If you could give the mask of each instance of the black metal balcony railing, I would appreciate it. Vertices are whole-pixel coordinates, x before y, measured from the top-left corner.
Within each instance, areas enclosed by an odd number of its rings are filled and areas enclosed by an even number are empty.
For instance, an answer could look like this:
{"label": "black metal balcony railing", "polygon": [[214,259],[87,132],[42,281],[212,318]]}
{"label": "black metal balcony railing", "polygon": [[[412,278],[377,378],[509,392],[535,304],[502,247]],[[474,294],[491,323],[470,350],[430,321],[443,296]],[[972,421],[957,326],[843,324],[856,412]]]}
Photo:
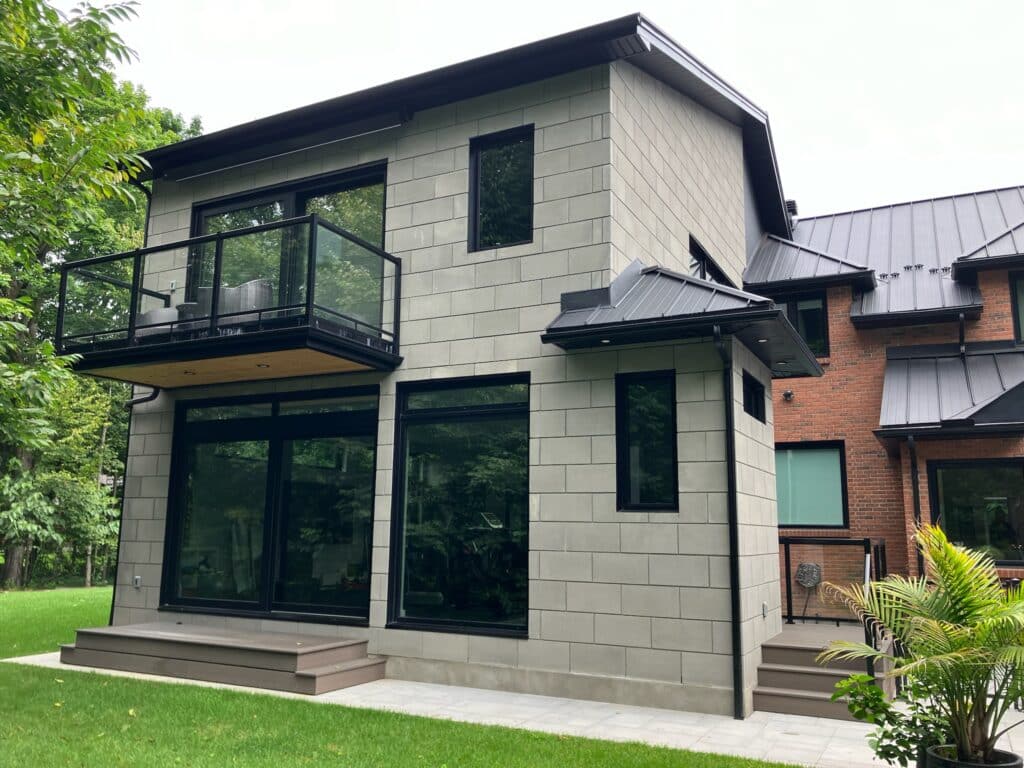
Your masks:
{"label": "black metal balcony railing", "polygon": [[254,332],[303,327],[324,337],[358,345],[368,352],[398,355],[401,260],[315,215],[311,215],[139,249],[135,251],[62,264],[56,340],[58,352],[83,354],[248,334]]}
{"label": "black metal balcony railing", "polygon": [[[793,624],[798,619],[802,620],[843,622],[857,619],[842,606],[827,600],[821,589],[825,581],[837,584],[866,583],[884,578],[887,573],[885,539],[803,536],[780,536],[779,541],[782,551],[784,618],[787,624]],[[803,601],[798,610],[794,609],[795,598]]]}

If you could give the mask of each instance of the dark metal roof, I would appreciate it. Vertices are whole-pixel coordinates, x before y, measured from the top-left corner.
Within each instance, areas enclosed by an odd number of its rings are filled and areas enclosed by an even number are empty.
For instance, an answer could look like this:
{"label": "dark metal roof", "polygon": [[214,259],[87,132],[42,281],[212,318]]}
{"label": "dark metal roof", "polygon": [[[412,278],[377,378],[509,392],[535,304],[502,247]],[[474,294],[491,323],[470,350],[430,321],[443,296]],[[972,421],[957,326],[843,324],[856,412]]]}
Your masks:
{"label": "dark metal roof", "polygon": [[952,274],[956,277],[969,277],[974,270],[987,267],[996,267],[1004,265],[1020,263],[1024,255],[1024,219],[972,251],[961,256],[953,265]]}
{"label": "dark metal roof", "polygon": [[948,317],[955,318],[958,312],[980,308],[982,298],[975,288],[954,282],[952,274],[960,257],[977,252],[989,243],[1001,254],[1005,248],[1003,238],[1009,230],[1024,222],[1024,186],[929,199],[802,219],[795,226],[792,240],[806,247],[866,266],[875,271],[878,281],[877,289],[858,298],[853,311],[854,316],[862,316],[947,310]]}
{"label": "dark metal roof", "polygon": [[1008,341],[970,344],[962,355],[958,345],[888,348],[880,418],[880,435],[935,432],[1012,431],[1024,429],[1024,357],[1024,349]]}
{"label": "dark metal roof", "polygon": [[863,265],[769,234],[763,237],[758,247],[750,259],[744,274],[744,284],[748,289],[771,293],[774,288],[791,289],[801,286],[811,286],[841,283],[851,283],[862,289],[871,289],[876,285],[873,271]]}
{"label": "dark metal roof", "polygon": [[303,149],[400,124],[410,119],[415,112],[599,64],[623,59],[664,81],[742,129],[744,151],[763,225],[770,231],[788,237],[790,229],[767,115],[643,16],[631,15],[285,112],[145,152],[154,176],[180,179]]}
{"label": "dark metal roof", "polygon": [[737,335],[777,376],[821,375],[821,369],[810,350],[773,301],[764,297],[658,267],[645,268],[635,261],[608,289],[563,294],[561,313],[548,327],[541,340],[568,349],[606,345],[639,343],[697,336],[711,336],[716,325],[722,333]]}

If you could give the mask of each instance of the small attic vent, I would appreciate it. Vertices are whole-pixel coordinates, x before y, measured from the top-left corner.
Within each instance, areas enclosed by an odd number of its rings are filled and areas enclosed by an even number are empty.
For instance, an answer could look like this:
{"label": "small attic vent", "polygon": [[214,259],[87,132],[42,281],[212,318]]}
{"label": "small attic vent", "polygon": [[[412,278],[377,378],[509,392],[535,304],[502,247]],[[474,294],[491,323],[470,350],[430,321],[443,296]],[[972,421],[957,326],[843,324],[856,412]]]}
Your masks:
{"label": "small attic vent", "polygon": [[794,217],[798,215],[798,207],[796,199],[787,199],[785,202],[786,209],[788,214]]}

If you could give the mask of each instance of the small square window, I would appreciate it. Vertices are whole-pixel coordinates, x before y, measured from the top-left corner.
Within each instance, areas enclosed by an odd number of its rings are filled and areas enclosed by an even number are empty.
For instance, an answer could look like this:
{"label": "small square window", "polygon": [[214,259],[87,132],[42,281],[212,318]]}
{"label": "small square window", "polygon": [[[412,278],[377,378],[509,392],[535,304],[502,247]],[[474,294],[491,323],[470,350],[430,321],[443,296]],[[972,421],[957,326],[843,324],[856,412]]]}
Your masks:
{"label": "small square window", "polygon": [[477,250],[500,247],[533,241],[533,194],[534,128],[530,126],[476,138],[470,142],[469,237],[469,250]]}
{"label": "small square window", "polygon": [[678,502],[675,396],[675,371],[659,371],[631,374],[619,374],[616,378],[616,428],[618,509],[623,510],[677,510]]}
{"label": "small square window", "polygon": [[776,449],[776,467],[778,522],[782,527],[846,527],[848,523],[844,447],[842,443],[807,442],[796,444],[777,444]]}
{"label": "small square window", "polygon": [[786,310],[787,316],[790,322],[804,340],[814,355],[818,357],[825,357],[829,355],[828,318],[826,298],[824,292],[815,294],[793,297],[781,302]]}
{"label": "small square window", "polygon": [[762,423],[766,423],[766,399],[765,386],[749,372],[743,371],[743,403],[744,411]]}

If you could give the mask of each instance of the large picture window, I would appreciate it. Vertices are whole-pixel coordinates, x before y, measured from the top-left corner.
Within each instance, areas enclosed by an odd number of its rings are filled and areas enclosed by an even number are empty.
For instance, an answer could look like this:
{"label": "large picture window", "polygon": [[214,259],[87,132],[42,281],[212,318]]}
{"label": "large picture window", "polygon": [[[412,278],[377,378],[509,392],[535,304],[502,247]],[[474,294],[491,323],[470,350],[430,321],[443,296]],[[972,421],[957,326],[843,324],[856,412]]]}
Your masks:
{"label": "large picture window", "polygon": [[616,377],[617,496],[619,510],[674,510],[678,508],[677,450],[675,386],[675,372],[663,371],[621,374]]}
{"label": "large picture window", "polygon": [[470,147],[470,201],[469,250],[478,250],[505,246],[532,241],[533,234],[533,197],[534,129],[532,125],[472,139]]}
{"label": "large picture window", "polygon": [[845,527],[847,523],[847,507],[844,447],[842,443],[815,443],[780,444],[776,446],[776,468],[778,521],[779,527]]}
{"label": "large picture window", "polygon": [[464,631],[522,634],[527,626],[528,558],[528,453],[529,383],[524,377],[498,378],[398,385],[399,432],[396,448],[395,511],[392,536],[392,578],[390,604],[392,624],[459,628]]}
{"label": "large picture window", "polygon": [[946,462],[930,462],[932,520],[940,525],[953,543],[981,550],[997,561],[1019,563],[1024,560],[1024,460],[1007,460]]}
{"label": "large picture window", "polygon": [[328,615],[365,621],[368,616],[377,408],[377,392],[348,390],[319,399],[278,396],[264,400],[181,402],[175,430],[175,465],[172,472],[163,600],[165,606],[268,615]]}

